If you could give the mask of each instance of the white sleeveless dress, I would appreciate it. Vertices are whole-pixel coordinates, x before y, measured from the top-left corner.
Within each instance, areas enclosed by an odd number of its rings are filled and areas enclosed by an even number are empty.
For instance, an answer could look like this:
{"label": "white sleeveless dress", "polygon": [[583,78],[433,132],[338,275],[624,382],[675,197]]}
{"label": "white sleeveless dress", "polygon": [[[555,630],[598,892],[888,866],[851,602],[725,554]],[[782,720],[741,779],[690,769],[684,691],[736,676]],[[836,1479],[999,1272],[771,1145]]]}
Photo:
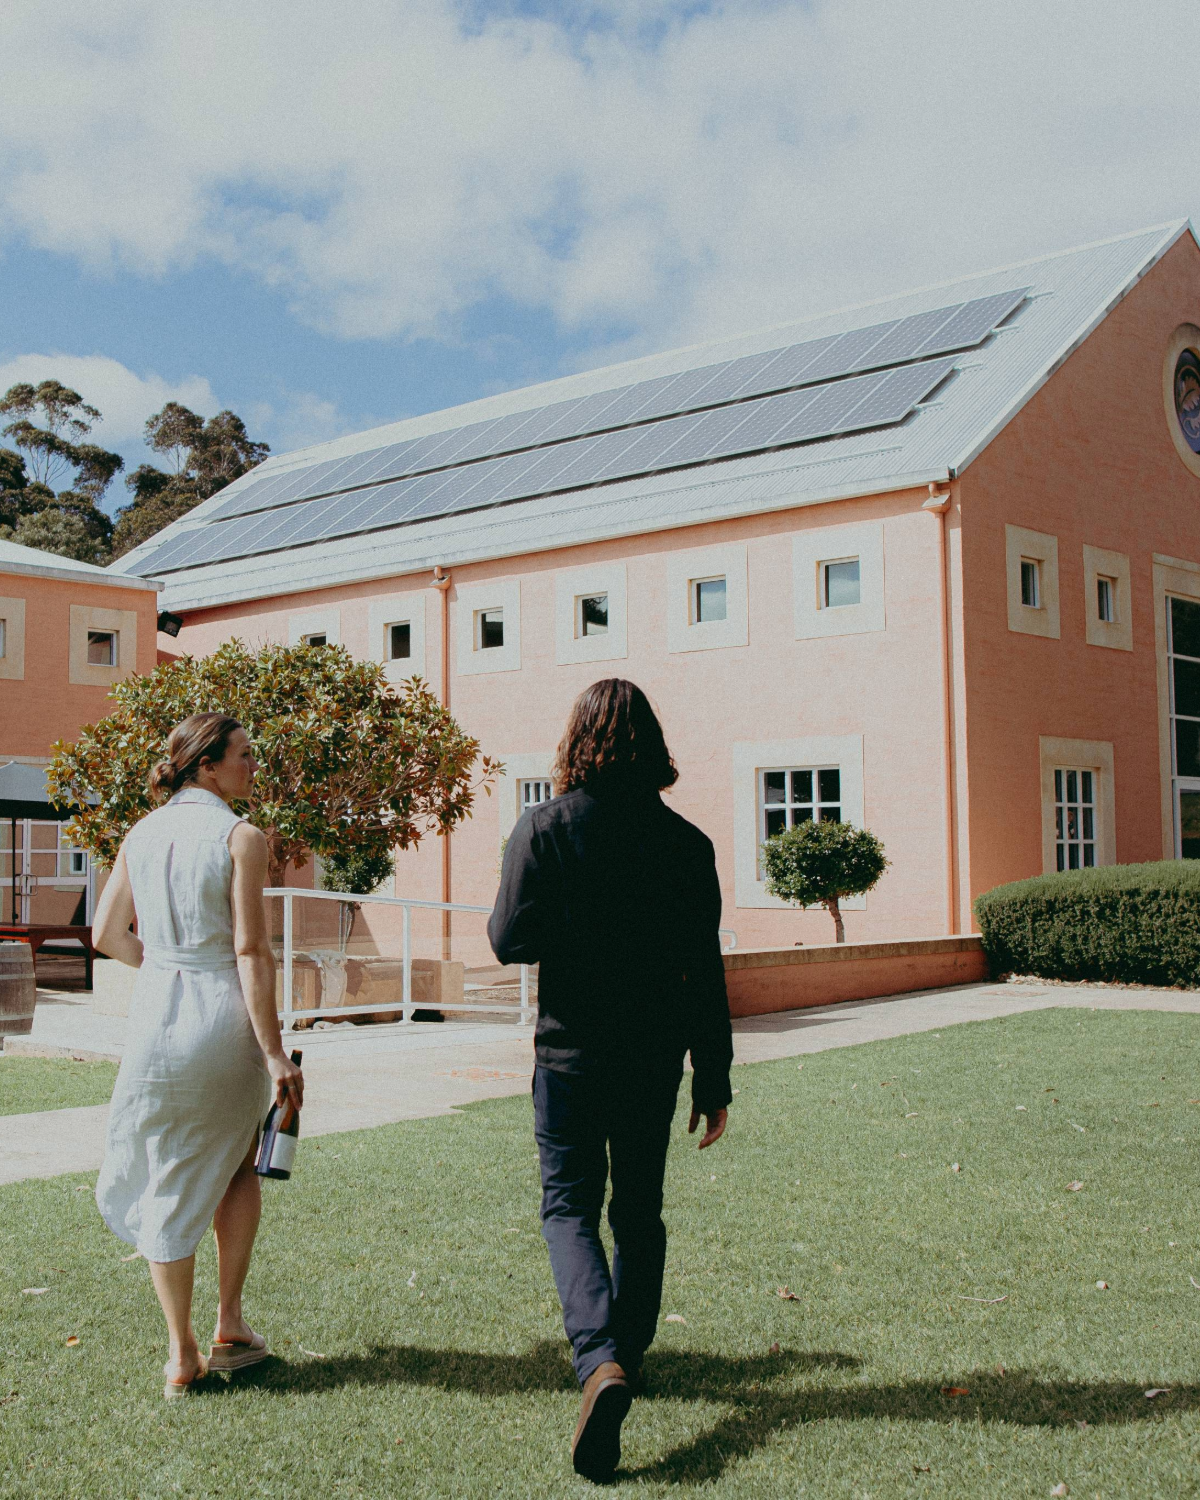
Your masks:
{"label": "white sleeveless dress", "polygon": [[105,1158],[96,1189],[97,1204],[109,1227],[151,1261],[166,1262],[193,1254],[269,1106],[270,1079],[245,1006],[233,946],[229,836],[239,820],[219,796],[189,785],[134,826],[123,844],[144,955],[133,990],[126,1047],[111,1102]]}

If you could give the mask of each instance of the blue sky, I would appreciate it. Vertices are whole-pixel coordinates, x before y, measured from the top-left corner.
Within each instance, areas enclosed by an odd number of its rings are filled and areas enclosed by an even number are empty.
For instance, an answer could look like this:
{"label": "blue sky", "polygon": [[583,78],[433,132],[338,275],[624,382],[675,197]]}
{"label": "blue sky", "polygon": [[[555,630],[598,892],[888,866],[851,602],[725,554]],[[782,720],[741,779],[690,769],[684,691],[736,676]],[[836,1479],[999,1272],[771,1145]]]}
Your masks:
{"label": "blue sky", "polygon": [[435,0],[260,0],[201,0],[182,8],[140,0],[66,1],[50,21],[42,0],[8,0],[0,10],[0,384],[56,373],[106,413],[96,437],[141,463],[140,424],[169,397],[207,412],[229,405],[278,451],[623,357],[747,330],[1191,213],[1199,195],[1192,59],[1200,52],[1200,12],[1150,1],[1131,23],[1125,3],[1015,0],[989,10],[952,0],[740,0],[702,5],[653,0],[495,6]]}

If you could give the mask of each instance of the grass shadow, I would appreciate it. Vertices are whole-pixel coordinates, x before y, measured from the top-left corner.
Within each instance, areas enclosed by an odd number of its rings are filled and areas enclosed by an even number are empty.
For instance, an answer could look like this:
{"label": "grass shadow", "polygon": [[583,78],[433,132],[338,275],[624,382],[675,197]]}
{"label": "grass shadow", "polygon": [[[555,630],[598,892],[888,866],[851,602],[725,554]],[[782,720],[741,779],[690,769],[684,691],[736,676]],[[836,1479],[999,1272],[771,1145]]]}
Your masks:
{"label": "grass shadow", "polygon": [[[965,1422],[1004,1423],[1029,1427],[1064,1428],[1083,1422],[1095,1426],[1159,1420],[1165,1415],[1200,1409],[1200,1386],[1177,1386],[1149,1402],[1143,1384],[1125,1381],[1086,1382],[1049,1379],[1031,1370],[972,1372],[957,1379],[968,1395],[946,1396],[940,1383],[917,1381],[888,1385],[815,1386],[808,1390],[779,1389],[781,1379],[818,1371],[852,1371],[861,1367],[861,1359],[843,1352],[784,1349],[761,1355],[741,1356],[663,1351],[647,1355],[645,1401],[704,1401],[729,1408],[715,1425],[646,1466],[618,1472],[616,1479],[688,1485],[713,1481],[785,1430],[820,1421]],[[525,1393],[577,1393],[578,1386],[561,1340],[542,1340],[519,1355],[445,1350],[403,1345],[375,1347],[365,1353],[294,1363],[275,1358],[236,1377],[236,1384],[295,1394],[318,1393],[346,1387],[418,1386],[488,1398]],[[206,1396],[233,1391],[233,1382],[210,1381],[202,1389]]]}
{"label": "grass shadow", "polygon": [[[576,1393],[579,1387],[562,1340],[541,1340],[520,1355],[407,1346],[376,1346],[365,1353],[295,1362],[276,1357],[239,1375],[238,1383],[303,1395],[352,1386],[413,1385],[492,1398],[524,1393]],[[727,1401],[745,1399],[786,1374],[821,1368],[855,1369],[861,1361],[849,1354],[784,1350],[762,1355],[740,1357],[651,1353],[647,1359],[648,1396],[667,1399]],[[209,1382],[205,1390],[215,1395],[233,1389],[233,1384]]]}
{"label": "grass shadow", "polygon": [[[1070,1427],[1082,1421],[1092,1426],[1159,1420],[1165,1414],[1200,1409],[1200,1386],[1178,1386],[1152,1401],[1146,1399],[1144,1384],[1118,1381],[1079,1382],[1047,1380],[1030,1371],[1015,1370],[1004,1374],[974,1372],[961,1379],[968,1396],[946,1396],[940,1383],[916,1381],[896,1385],[819,1388],[800,1393],[732,1389],[716,1398],[732,1401],[732,1409],[713,1427],[649,1465],[619,1474],[619,1478],[694,1484],[718,1479],[732,1463],[743,1460],[784,1430],[817,1421],[983,1422],[1045,1427]],[[664,1388],[664,1398],[676,1394]]]}

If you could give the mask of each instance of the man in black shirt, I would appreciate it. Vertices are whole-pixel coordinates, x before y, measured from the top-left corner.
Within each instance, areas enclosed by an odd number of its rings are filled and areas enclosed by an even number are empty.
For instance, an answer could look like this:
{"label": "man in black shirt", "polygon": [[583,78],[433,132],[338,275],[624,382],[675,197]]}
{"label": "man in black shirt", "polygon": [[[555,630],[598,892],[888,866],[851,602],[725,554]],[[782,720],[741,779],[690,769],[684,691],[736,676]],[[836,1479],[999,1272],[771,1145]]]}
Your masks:
{"label": "man in black shirt", "polygon": [[[721,1137],[730,1100],[731,1031],[718,933],[720,894],[712,844],[702,832],[665,806],[659,794],[678,779],[657,719],[645,695],[633,683],[613,678],[595,684],[577,699],[556,758],[554,778],[558,796],[525,812],[509,839],[488,937],[500,962],[540,964],[533,1097],[543,1187],[542,1222],[584,1401],[572,1449],[575,1470],[594,1479],[608,1478],[619,1463],[621,1429],[660,1310],[666,1239],[661,1213],[665,1159],[685,1053],[692,1053],[692,1132],[706,1118],[702,1149]],[[609,1174],[613,1182],[608,1214],[615,1250],[611,1273],[600,1236],[600,1219]]]}

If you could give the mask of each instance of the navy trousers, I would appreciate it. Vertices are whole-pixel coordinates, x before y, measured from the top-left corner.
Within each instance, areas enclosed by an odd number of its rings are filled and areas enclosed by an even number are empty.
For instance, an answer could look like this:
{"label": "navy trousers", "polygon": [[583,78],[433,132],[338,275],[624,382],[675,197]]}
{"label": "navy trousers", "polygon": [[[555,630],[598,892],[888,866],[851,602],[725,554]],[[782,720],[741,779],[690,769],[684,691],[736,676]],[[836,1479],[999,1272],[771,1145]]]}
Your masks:
{"label": "navy trousers", "polygon": [[[573,1075],[536,1067],[533,1083],[535,1127],[542,1177],[542,1232],[547,1244],[576,1372],[581,1385],[602,1362],[615,1361],[628,1371],[636,1369],[655,1334],[660,1307],[667,1235],[661,1216],[666,1155],[682,1069],[682,1058],[660,1067]],[[607,1215],[615,1244],[611,1272],[599,1230],[606,1185],[611,1174],[612,1191]]]}

